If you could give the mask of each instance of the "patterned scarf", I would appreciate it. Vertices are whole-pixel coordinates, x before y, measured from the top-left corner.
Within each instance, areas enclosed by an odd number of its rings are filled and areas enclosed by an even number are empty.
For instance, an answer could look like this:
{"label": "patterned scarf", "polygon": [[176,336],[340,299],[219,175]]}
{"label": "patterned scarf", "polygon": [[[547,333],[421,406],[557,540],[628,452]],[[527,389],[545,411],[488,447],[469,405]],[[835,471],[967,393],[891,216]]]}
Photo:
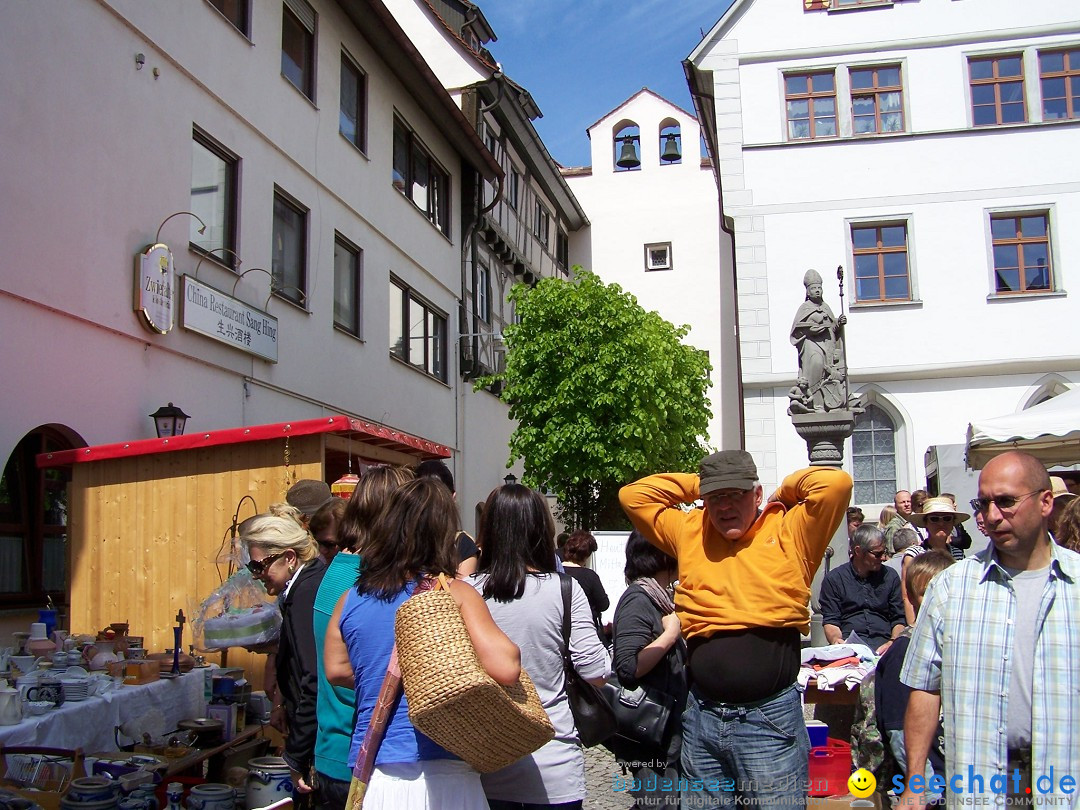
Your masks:
{"label": "patterned scarf", "polygon": [[653,577],[639,577],[632,583],[640,586],[650,598],[662,615],[666,615],[675,611],[675,606],[668,590],[660,585]]}

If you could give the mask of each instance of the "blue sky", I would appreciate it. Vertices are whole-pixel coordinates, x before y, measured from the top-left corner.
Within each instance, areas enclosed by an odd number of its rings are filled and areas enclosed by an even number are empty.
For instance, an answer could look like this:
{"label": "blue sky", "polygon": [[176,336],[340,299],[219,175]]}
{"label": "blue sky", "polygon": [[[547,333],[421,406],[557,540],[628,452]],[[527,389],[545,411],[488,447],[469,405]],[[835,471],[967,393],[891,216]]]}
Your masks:
{"label": "blue sky", "polygon": [[629,3],[612,0],[480,0],[479,4],[499,39],[488,47],[507,75],[530,91],[544,115],[534,122],[551,155],[563,165],[589,165],[590,157],[586,128],[645,86],[691,113],[693,109],[681,64],[728,7],[733,0],[633,0]]}

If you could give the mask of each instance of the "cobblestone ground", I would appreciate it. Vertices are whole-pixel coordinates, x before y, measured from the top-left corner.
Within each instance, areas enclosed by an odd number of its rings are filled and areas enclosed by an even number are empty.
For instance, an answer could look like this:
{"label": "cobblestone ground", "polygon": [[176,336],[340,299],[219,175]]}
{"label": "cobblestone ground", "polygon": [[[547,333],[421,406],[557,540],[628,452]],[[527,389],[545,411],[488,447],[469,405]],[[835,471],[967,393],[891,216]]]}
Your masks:
{"label": "cobblestone ground", "polygon": [[633,800],[627,793],[613,791],[613,776],[621,774],[620,768],[612,754],[603,745],[584,749],[587,794],[584,804],[584,810],[623,810],[633,805]]}

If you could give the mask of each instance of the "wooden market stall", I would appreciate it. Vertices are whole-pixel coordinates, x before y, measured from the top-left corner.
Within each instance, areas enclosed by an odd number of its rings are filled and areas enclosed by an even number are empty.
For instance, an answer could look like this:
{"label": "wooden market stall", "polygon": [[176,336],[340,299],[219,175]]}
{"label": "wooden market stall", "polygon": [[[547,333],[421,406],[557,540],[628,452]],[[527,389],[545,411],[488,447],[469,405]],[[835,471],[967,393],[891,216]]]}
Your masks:
{"label": "wooden market stall", "polygon": [[[190,619],[201,602],[229,576],[228,564],[218,561],[229,548],[233,525],[283,500],[289,485],[304,477],[332,482],[354,464],[392,463],[413,465],[426,458],[447,458],[451,453],[445,446],[359,419],[338,415],[309,420],[222,430],[40,454],[39,467],[71,466],[68,551],[70,631],[90,634],[117,622],[130,622],[130,634],[142,636],[150,653],[173,646],[175,618],[181,608]],[[235,648],[228,652],[229,666],[243,666],[255,689],[261,688],[263,657]],[[189,626],[184,631],[184,650],[192,639]]]}

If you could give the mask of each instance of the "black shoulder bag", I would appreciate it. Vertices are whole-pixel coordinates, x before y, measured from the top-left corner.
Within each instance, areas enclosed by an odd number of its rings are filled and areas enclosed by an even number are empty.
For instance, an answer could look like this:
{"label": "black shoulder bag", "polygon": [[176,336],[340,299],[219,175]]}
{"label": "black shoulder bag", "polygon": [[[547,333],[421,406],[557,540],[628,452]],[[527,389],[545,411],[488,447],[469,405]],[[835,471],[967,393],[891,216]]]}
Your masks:
{"label": "black shoulder bag", "polygon": [[590,747],[600,744],[617,732],[614,711],[599,689],[580,676],[574,667],[570,653],[571,601],[571,576],[560,574],[563,609],[562,632],[564,644],[562,650],[565,678],[565,688],[579,738],[583,746]]}

